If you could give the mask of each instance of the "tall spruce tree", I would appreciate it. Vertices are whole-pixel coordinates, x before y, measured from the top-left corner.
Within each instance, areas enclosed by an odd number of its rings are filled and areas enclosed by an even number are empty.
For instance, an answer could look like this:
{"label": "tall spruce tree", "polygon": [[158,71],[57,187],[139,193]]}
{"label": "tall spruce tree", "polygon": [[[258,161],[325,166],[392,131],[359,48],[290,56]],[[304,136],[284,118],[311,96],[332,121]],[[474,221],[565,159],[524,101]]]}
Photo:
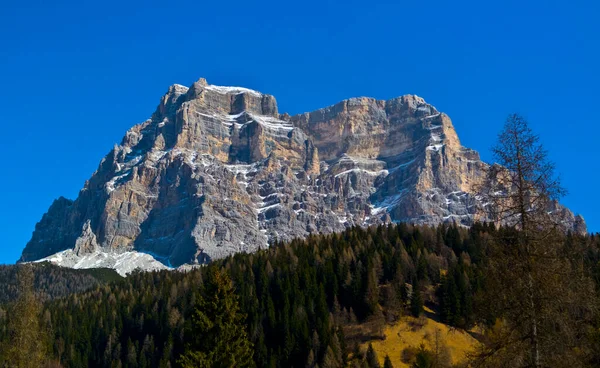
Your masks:
{"label": "tall spruce tree", "polygon": [[254,365],[252,358],[253,354],[253,347],[248,337],[244,321],[245,317],[240,310],[232,282],[227,274],[216,267],[210,267],[202,289],[197,299],[194,313],[192,317],[192,325],[186,335],[187,342],[184,354],[180,357],[179,362],[182,367],[250,367]]}
{"label": "tall spruce tree", "polygon": [[366,365],[370,368],[380,368],[380,366],[378,358],[376,353],[373,348],[372,344],[369,344],[366,355],[365,360],[366,358]]}
{"label": "tall spruce tree", "polygon": [[419,317],[423,312],[423,304],[424,304],[419,287],[418,283],[414,283],[413,289],[411,297],[410,308],[411,314],[415,317]]}
{"label": "tall spruce tree", "polygon": [[391,360],[389,356],[387,354],[384,361],[384,365],[383,368],[394,368]]}

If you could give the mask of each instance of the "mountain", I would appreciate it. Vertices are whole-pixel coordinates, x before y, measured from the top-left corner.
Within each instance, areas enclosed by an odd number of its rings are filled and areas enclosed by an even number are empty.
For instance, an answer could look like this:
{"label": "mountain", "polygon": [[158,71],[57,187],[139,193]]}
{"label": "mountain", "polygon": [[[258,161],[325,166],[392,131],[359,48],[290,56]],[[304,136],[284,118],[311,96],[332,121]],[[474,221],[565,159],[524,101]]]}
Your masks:
{"label": "mountain", "polygon": [[[252,252],[275,241],[285,241],[315,233],[337,232],[349,227],[401,221],[422,224],[453,222],[468,226],[476,220],[486,220],[485,206],[474,193],[474,186],[481,182],[486,166],[477,152],[462,146],[450,118],[417,96],[408,95],[384,101],[366,97],[352,98],[323,109],[294,116],[279,114],[275,97],[245,88],[209,85],[203,78],[191,86],[173,85],[163,97],[151,118],[129,130],[121,142],[110,151],[74,201],[60,197],[54,202],[38,224],[21,257],[21,262],[45,259],[75,268],[111,267],[123,274],[135,268],[153,269],[203,263],[239,252]],[[557,203],[553,210],[566,227],[578,232],[586,232],[584,220]]]}

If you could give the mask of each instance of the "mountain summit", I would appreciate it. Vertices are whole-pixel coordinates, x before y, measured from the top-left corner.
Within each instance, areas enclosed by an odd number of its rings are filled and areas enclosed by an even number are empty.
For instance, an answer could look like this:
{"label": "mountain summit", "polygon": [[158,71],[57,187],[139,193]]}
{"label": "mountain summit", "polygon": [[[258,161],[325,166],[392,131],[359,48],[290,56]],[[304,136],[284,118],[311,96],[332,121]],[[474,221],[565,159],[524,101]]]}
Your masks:
{"label": "mountain summit", "polygon": [[[469,226],[474,220],[485,220],[485,206],[474,193],[474,186],[481,182],[486,165],[475,151],[462,146],[449,117],[417,96],[407,95],[383,101],[365,97],[348,99],[330,107],[294,116],[279,113],[274,96],[244,88],[215,86],[201,79],[191,86],[173,85],[163,97],[151,118],[129,130],[121,142],[110,151],[74,201],[63,198],[56,199],[39,222],[19,261],[47,260],[77,268],[106,266],[126,273],[137,267],[148,269],[203,263],[239,252],[252,252],[274,241],[286,241],[311,234],[336,232],[348,227],[403,221],[424,224],[454,222]],[[578,232],[586,232],[584,220],[557,203],[553,209],[567,227]]]}

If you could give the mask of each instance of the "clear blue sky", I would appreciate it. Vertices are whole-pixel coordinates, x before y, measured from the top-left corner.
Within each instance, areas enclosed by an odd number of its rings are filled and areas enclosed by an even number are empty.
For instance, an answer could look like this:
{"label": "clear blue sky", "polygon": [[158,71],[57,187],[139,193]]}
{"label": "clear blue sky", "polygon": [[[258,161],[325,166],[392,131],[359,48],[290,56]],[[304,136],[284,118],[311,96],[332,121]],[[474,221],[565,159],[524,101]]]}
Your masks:
{"label": "clear blue sky", "polygon": [[600,231],[599,194],[600,156],[598,152],[600,84],[600,28],[598,18],[600,7],[596,1],[394,1],[389,3],[376,1],[222,1],[133,2],[100,1],[4,2],[0,14],[0,103],[2,130],[0,150],[0,263],[15,262],[35,226],[54,198],[63,195],[73,199],[104,156],[131,126],[148,118],[170,84],[189,84],[203,76],[212,84],[245,86],[275,95],[281,112],[298,113],[323,107],[353,96],[370,96],[385,99],[408,93],[418,94],[452,118],[463,144],[480,151],[485,160],[505,117],[513,111],[525,115],[550,152],[570,194],[562,201],[585,218],[591,231]]}

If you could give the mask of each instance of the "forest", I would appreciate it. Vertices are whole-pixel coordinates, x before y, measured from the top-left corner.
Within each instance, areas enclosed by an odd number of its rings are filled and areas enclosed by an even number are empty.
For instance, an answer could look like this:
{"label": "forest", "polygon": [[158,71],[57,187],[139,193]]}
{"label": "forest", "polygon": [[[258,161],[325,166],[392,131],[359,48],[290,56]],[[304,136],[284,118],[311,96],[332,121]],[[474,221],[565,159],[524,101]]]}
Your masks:
{"label": "forest", "polygon": [[[113,270],[107,269],[74,269],[59,267],[47,262],[35,264],[33,286],[40,301],[45,301],[57,298],[62,298],[74,293],[85,291],[101,284],[122,279],[120,275]],[[0,303],[6,303],[15,300],[18,296],[18,291],[17,274],[20,266],[10,265],[0,265]]]}
{"label": "forest", "polygon": [[[148,367],[159,366],[164,367],[175,366],[184,349],[196,300],[210,268],[222,268],[231,276],[249,338],[254,348],[253,363],[260,367],[343,366],[349,364],[356,342],[344,336],[348,326],[367,322],[391,323],[402,314],[421,314],[425,303],[438,311],[442,322],[466,329],[477,323],[494,324],[495,315],[478,315],[477,311],[490,311],[478,305],[479,292],[485,283],[483,270],[490,242],[495,233],[507,231],[484,223],[468,228],[443,225],[432,227],[401,224],[365,229],[356,227],[339,234],[315,236],[285,244],[278,244],[254,254],[240,254],[217,263],[188,272],[172,272],[136,273],[123,280],[101,285],[88,291],[46,302],[40,312],[40,328],[46,334],[47,358],[66,367],[99,366]],[[598,286],[600,277],[600,237],[568,234],[563,240],[564,251],[582,255],[586,270]],[[590,321],[585,339],[598,339],[598,326]],[[584,354],[591,364],[599,360],[598,352],[592,348]],[[9,316],[5,312],[0,315],[4,327]],[[3,337],[8,335],[5,327],[0,331]]]}

